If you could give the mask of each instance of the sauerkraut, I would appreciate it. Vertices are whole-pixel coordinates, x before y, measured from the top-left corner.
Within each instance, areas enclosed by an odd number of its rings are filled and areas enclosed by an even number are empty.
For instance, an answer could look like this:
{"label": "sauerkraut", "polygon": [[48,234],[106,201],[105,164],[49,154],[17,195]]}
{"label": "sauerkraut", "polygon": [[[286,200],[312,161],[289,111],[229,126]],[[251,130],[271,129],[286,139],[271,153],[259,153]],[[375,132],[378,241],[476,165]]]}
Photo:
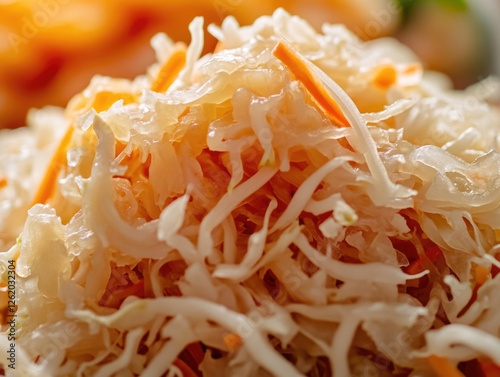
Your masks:
{"label": "sauerkraut", "polygon": [[[1,133],[0,236],[4,252],[0,254],[2,326],[1,349],[9,350],[9,314],[15,313],[15,370],[7,352],[0,352],[0,361],[6,376],[239,376],[424,376],[497,375],[500,368],[500,141],[500,111],[492,102],[499,90],[498,81],[489,78],[465,92],[451,91],[445,78],[424,71],[410,50],[390,38],[363,43],[342,25],[324,25],[320,35],[303,20],[281,9],[243,28],[232,17],[227,18],[220,27],[207,27],[220,42],[214,52],[203,56],[203,19],[192,21],[190,46],[174,42],[161,33],[152,40],[159,62],[133,81],[95,77],[85,91],[74,98],[65,110],[45,109],[32,113],[29,128]],[[8,270],[15,264],[15,311],[8,298]]]}

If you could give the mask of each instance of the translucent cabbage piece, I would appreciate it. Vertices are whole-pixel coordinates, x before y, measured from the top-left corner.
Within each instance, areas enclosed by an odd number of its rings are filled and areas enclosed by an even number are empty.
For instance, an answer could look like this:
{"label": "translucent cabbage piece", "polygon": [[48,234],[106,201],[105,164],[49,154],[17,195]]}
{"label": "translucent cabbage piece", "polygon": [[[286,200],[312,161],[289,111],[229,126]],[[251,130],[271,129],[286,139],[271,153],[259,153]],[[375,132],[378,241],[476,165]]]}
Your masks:
{"label": "translucent cabbage piece", "polygon": [[[443,372],[500,365],[500,112],[485,89],[488,81],[464,92],[449,91],[438,76],[425,72],[409,50],[392,39],[363,43],[342,25],[324,25],[321,35],[301,19],[280,9],[242,28],[232,17],[207,28],[220,41],[214,52],[203,56],[203,20],[197,17],[190,26],[191,45],[176,44],[163,34],[151,40],[159,61],[134,81],[97,77],[64,111],[48,108],[30,113],[28,128],[0,133],[0,250],[0,348],[9,349],[13,332],[16,337],[16,369],[9,368],[8,353],[0,352],[0,363],[7,376],[47,377],[136,376],[284,376],[432,376]],[[8,319],[14,310],[15,324]]]}

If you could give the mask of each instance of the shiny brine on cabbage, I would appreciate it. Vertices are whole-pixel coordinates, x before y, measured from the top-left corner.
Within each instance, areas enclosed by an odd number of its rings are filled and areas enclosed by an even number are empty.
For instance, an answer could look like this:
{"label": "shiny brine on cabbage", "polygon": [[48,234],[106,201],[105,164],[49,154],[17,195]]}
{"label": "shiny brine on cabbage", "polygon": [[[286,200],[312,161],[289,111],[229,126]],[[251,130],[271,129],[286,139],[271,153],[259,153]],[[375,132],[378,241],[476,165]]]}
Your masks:
{"label": "shiny brine on cabbage", "polygon": [[492,103],[500,88],[497,80],[490,78],[463,92],[450,91],[444,78],[423,70],[410,50],[389,38],[363,43],[341,25],[325,25],[320,35],[301,19],[278,9],[272,16],[259,18],[252,26],[240,27],[232,17],[208,30],[220,41],[214,53],[203,56],[203,20],[197,17],[190,26],[192,40],[189,47],[158,34],[152,41],[159,62],[133,82],[96,76],[85,91],[72,100],[65,111],[47,109],[31,112],[29,129],[2,132],[0,154],[0,241],[5,252],[1,254],[3,348],[8,349],[7,261],[15,261],[17,306],[16,330],[17,370],[9,370],[6,352],[0,353],[0,361],[8,376],[241,376],[447,376],[498,375],[500,360],[500,136],[500,110]]}

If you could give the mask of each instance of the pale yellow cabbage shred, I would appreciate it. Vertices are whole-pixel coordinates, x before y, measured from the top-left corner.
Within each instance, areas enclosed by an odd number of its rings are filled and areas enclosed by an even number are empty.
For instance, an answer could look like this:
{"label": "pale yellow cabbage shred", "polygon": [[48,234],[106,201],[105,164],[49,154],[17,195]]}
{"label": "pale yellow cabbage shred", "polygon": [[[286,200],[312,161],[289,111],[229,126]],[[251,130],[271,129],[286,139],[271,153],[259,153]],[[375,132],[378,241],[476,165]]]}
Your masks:
{"label": "pale yellow cabbage shred", "polygon": [[[148,90],[175,46],[166,35],[157,35],[152,43],[160,60],[146,74],[132,81],[98,77],[63,112],[48,108],[31,114],[28,128],[0,133],[0,172],[9,182],[0,192],[0,246],[1,308],[7,308],[8,260],[16,262],[16,370],[8,368],[7,352],[0,352],[0,359],[7,376],[178,376],[183,374],[175,361],[187,346],[201,342],[206,349],[199,368],[204,376],[317,376],[330,371],[335,377],[377,375],[434,376],[433,370],[425,360],[430,354],[448,358],[453,364],[481,357],[500,365],[500,275],[489,275],[468,308],[476,281],[475,268],[499,268],[495,256],[500,246],[500,111],[486,101],[498,88],[488,79],[466,92],[455,92],[414,66],[415,55],[390,38],[363,43],[341,25],[325,25],[320,35],[304,21],[279,9],[271,16],[259,18],[252,26],[240,27],[232,17],[208,29],[221,41],[217,52],[203,56],[203,20],[197,17],[190,26],[192,38],[184,68],[165,94]],[[305,87],[272,52],[282,38],[292,44],[349,121],[350,127],[335,127]],[[30,205],[65,128],[74,127],[66,163],[60,171],[55,191],[46,204]],[[413,274],[403,272],[416,256],[397,245],[412,244],[421,258],[430,242],[443,250],[442,264],[429,264]],[[102,112],[91,109],[103,92],[134,100],[118,101]],[[384,89],[375,80],[381,66],[396,70],[397,79]],[[130,287],[132,293],[116,298],[111,287]],[[5,316],[0,349],[9,349]],[[236,335],[242,344],[232,348],[227,335]],[[427,294],[413,294],[426,281]],[[148,298],[133,295],[145,291]]]}

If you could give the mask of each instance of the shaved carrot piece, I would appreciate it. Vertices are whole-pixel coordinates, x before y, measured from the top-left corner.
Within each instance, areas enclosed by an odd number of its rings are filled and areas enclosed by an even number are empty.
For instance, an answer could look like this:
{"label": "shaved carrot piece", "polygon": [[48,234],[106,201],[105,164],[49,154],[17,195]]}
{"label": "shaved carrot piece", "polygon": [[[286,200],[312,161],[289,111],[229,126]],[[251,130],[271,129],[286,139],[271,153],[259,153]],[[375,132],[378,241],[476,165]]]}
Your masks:
{"label": "shaved carrot piece", "polygon": [[228,350],[233,351],[237,350],[243,343],[243,341],[239,335],[232,333],[230,333],[224,337],[224,342]]}
{"label": "shaved carrot piece", "polygon": [[335,100],[330,96],[319,78],[311,70],[308,66],[308,62],[291,44],[282,39],[273,50],[273,55],[284,63],[290,70],[299,82],[303,84],[316,101],[320,108],[324,110],[326,114],[336,125],[345,126],[349,126],[348,122]]}
{"label": "shaved carrot piece", "polygon": [[376,86],[383,90],[386,90],[393,86],[397,81],[397,77],[398,73],[396,69],[393,65],[384,65],[377,68],[375,73],[374,82]]}
{"label": "shaved carrot piece", "polygon": [[113,104],[119,100],[123,100],[124,104],[128,104],[133,103],[136,99],[132,94],[128,93],[119,93],[107,91],[103,91],[96,93],[92,106],[97,112],[108,110]]}
{"label": "shaved carrot piece", "polygon": [[182,372],[183,376],[184,377],[198,377],[198,376],[185,362],[178,358],[172,363]]}
{"label": "shaved carrot piece", "polygon": [[0,174],[0,189],[1,189],[7,186],[8,182],[7,178]]}
{"label": "shaved carrot piece", "polygon": [[157,77],[151,86],[151,90],[157,92],[165,92],[170,86],[174,81],[184,66],[186,62],[186,50],[184,44],[179,44],[167,60],[161,69]]}
{"label": "shaved carrot piece", "polygon": [[474,270],[475,274],[476,285],[479,287],[485,283],[489,278],[490,273],[490,269],[480,265],[477,265]]}
{"label": "shaved carrot piece", "polygon": [[[51,198],[56,185],[57,177],[62,168],[67,163],[66,158],[66,153],[73,134],[73,127],[70,126],[61,141],[51,161],[40,186],[33,200],[32,205],[40,203],[44,204]],[[133,103],[135,101],[135,97],[131,94],[127,93],[118,93],[107,91],[101,91],[96,94],[92,104],[87,110],[92,107],[98,112],[106,110],[118,100],[123,100],[125,104]]]}
{"label": "shaved carrot piece", "polygon": [[132,93],[120,92],[114,92],[107,90],[103,90],[96,93],[94,97],[88,97],[82,94],[76,96],[68,103],[67,110],[71,114],[84,114],[92,108],[99,112],[109,109],[113,104],[119,100],[123,100],[125,105],[130,104],[136,101],[136,97]]}
{"label": "shaved carrot piece", "polygon": [[463,373],[462,373],[453,365],[449,359],[439,356],[435,355],[431,355],[427,358],[430,365],[436,374],[440,377],[465,377]]}
{"label": "shaved carrot piece", "polygon": [[66,151],[73,135],[73,127],[70,125],[52,158],[44,177],[32,202],[32,206],[39,203],[44,204],[51,198],[56,185],[56,179],[63,166],[66,166]]}

